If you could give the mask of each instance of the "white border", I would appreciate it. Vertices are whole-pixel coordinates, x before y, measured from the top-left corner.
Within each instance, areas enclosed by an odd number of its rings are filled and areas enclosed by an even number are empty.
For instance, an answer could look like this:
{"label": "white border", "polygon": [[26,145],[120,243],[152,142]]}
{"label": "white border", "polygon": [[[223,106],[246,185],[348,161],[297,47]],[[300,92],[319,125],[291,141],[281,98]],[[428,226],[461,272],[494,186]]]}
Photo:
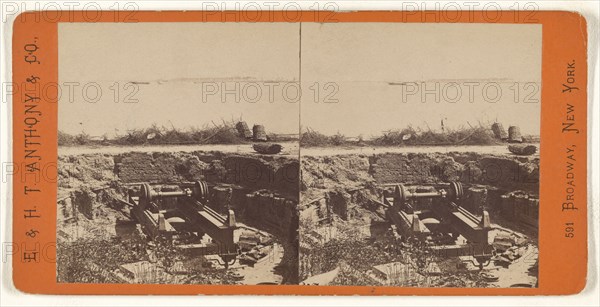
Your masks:
{"label": "white border", "polygon": [[[332,305],[355,306],[367,305],[380,306],[394,305],[447,306],[505,306],[509,305],[528,306],[559,306],[563,305],[580,306],[600,306],[599,277],[599,225],[598,221],[600,204],[599,173],[600,152],[599,99],[598,36],[600,3],[596,0],[580,1],[511,1],[499,0],[494,2],[504,10],[509,10],[517,5],[521,7],[527,3],[534,3],[539,10],[563,10],[580,12],[587,20],[588,32],[588,158],[588,196],[589,242],[588,281],[586,288],[578,295],[562,296],[511,297],[507,296],[481,297],[420,297],[412,296],[370,297],[334,297],[316,296],[312,297],[252,296],[82,296],[36,295],[24,294],[15,289],[12,283],[11,257],[0,266],[0,306],[212,306],[274,306],[278,305],[297,306],[311,306]],[[279,9],[290,3],[289,8],[300,6],[304,9],[324,8],[325,3],[333,3],[338,10],[400,10],[416,6],[431,10],[436,9],[436,2],[443,8],[459,7],[463,9],[482,7],[491,1],[363,1],[323,1],[319,3],[315,0],[281,1],[233,1],[226,4],[224,0],[211,1],[124,1],[118,4],[133,3],[141,10],[199,10],[216,5],[222,9],[250,8],[256,4],[264,9],[274,8]],[[16,15],[5,11],[16,6],[22,9],[53,8],[55,4],[64,9],[88,7],[109,10],[115,7],[117,0],[83,1],[1,1],[3,22],[0,31],[2,61],[0,65],[2,83],[11,81],[11,57],[12,25]],[[5,166],[11,160],[12,152],[9,140],[11,133],[11,104],[3,90],[0,105],[0,163]],[[12,237],[11,226],[11,186],[5,181],[3,168],[0,183],[0,228],[1,242],[10,242]]]}

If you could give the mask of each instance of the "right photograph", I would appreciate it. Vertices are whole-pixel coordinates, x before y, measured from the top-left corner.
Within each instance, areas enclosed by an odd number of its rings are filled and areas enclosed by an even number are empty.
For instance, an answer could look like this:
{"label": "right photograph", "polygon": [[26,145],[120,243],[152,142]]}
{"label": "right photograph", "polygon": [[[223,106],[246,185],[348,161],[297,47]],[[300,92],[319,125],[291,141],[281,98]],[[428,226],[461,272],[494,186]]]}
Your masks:
{"label": "right photograph", "polygon": [[537,24],[430,24],[382,23],[301,23],[300,80],[302,92],[300,107],[300,157],[301,173],[299,215],[299,282],[304,285],[325,285],[480,288],[538,287],[538,223],[539,201],[542,26]]}

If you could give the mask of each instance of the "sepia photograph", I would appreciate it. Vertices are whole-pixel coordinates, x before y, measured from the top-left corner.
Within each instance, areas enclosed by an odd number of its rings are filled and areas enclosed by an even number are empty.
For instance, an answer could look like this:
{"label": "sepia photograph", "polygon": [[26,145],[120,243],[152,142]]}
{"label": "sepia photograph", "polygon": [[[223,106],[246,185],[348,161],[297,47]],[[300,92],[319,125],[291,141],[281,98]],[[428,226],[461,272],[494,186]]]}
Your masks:
{"label": "sepia photograph", "polygon": [[448,305],[587,305],[598,301],[598,221],[594,217],[597,161],[597,92],[597,12],[591,3],[534,2],[390,2],[380,3],[279,1],[271,2],[84,2],[80,3],[4,3],[4,46],[2,124],[2,207],[3,226],[2,305],[129,304],[174,305],[273,305],[288,295],[287,305]]}
{"label": "sepia photograph", "polygon": [[324,23],[170,23],[94,24],[72,23],[59,25],[59,80],[73,89],[60,100],[58,119],[59,172],[57,230],[57,280],[64,283],[226,284],[275,284],[482,288],[537,287],[540,143],[541,25],[478,24]]}
{"label": "sepia photograph", "polygon": [[298,120],[299,104],[293,91],[298,85],[298,25],[265,23],[65,23],[59,25],[59,81],[72,87],[71,95],[63,95],[59,103],[58,128],[57,278],[59,283],[213,284],[297,284],[298,272],[298,177],[299,171]]}
{"label": "sepia photograph", "polygon": [[302,25],[302,84],[319,84],[332,95],[330,101],[314,101],[310,95],[303,95],[301,106],[301,193],[299,210],[300,228],[300,280],[303,285],[317,285],[484,288],[537,287],[538,261],[539,157],[541,62],[541,25],[470,24],[331,23]]}

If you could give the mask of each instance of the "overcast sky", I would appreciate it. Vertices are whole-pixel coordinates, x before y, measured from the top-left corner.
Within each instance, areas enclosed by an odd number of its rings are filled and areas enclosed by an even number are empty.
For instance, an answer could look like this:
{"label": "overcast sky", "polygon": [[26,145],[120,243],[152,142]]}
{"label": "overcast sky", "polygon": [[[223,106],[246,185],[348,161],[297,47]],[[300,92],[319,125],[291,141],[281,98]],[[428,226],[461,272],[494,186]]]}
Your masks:
{"label": "overcast sky", "polygon": [[[541,25],[479,24],[351,23],[317,24],[302,24],[302,85],[332,83],[337,85],[337,103],[316,103],[310,95],[302,96],[302,125],[329,134],[338,132],[351,136],[366,136],[377,135],[383,130],[400,129],[410,125],[426,129],[441,129],[441,120],[450,129],[498,120],[507,128],[510,124],[520,126],[523,133],[539,134],[540,116],[541,54]],[[520,90],[515,104],[516,88]],[[496,97],[499,88],[503,95]],[[436,92],[440,99],[436,104]],[[425,89],[430,91],[423,97]],[[523,103],[527,97],[530,103]]]}
{"label": "overcast sky", "polygon": [[[112,134],[116,129],[123,134],[127,129],[148,127],[154,123],[160,126],[181,128],[200,127],[242,116],[250,126],[257,123],[265,125],[267,131],[282,133],[298,133],[299,101],[286,102],[282,97],[281,92],[284,85],[298,81],[299,71],[299,25],[290,23],[232,23],[59,23],[59,82],[73,82],[90,83],[87,89],[90,97],[95,94],[95,84],[99,84],[104,93],[98,102],[91,104],[92,99],[82,97],[83,85],[76,89],[74,103],[69,103],[66,95],[62,95],[59,108],[59,129],[73,134],[83,130],[92,135]],[[132,94],[136,86],[125,87],[130,81],[140,82],[137,93],[132,98],[138,99],[139,103],[122,103],[128,94]],[[114,82],[120,89],[119,103],[114,103]],[[273,102],[269,101],[269,89],[265,82],[273,83]],[[238,93],[240,102],[236,102],[235,94],[220,95],[226,89]],[[257,86],[261,87],[262,94],[257,101]]]}
{"label": "overcast sky", "polygon": [[[541,79],[541,25],[356,23],[301,24],[278,23],[60,23],[59,28],[59,82],[80,82],[72,97],[63,91],[59,106],[59,129],[71,133],[85,131],[92,135],[121,134],[132,128],[143,128],[153,125],[182,128],[203,126],[242,116],[251,125],[261,122],[270,132],[295,133],[300,125],[313,128],[327,134],[339,132],[350,136],[379,134],[382,130],[400,129],[410,124],[416,127],[439,129],[442,120],[450,128],[499,120],[504,126],[519,125],[525,134],[539,134],[540,103],[522,103],[526,100],[539,102]],[[304,89],[301,101],[295,100],[298,80]],[[94,99],[96,88],[102,88],[102,96]],[[422,101],[424,86],[431,91]],[[138,103],[124,103],[126,98],[137,99]],[[83,90],[86,83],[89,97],[84,99]],[[236,102],[234,91],[238,93],[240,102]],[[495,97],[499,87],[503,95]],[[441,102],[436,103],[436,91]]]}

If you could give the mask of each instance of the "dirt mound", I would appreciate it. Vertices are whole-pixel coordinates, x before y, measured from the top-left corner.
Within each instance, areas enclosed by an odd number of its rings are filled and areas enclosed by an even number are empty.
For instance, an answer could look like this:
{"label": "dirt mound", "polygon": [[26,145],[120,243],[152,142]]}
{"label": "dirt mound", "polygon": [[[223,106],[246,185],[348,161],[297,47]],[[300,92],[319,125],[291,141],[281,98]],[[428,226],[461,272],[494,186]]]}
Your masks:
{"label": "dirt mound", "polygon": [[58,184],[59,188],[70,189],[85,185],[98,187],[105,185],[112,181],[118,179],[114,171],[115,165],[113,157],[108,155],[93,154],[95,155],[58,156]]}
{"label": "dirt mound", "polygon": [[482,177],[482,183],[488,184],[501,187],[509,187],[515,189],[524,189],[537,192],[539,184],[539,159],[508,158],[496,157],[483,157],[480,161],[479,166],[484,171],[484,175]]}
{"label": "dirt mound", "polygon": [[302,157],[302,190],[329,188],[338,186],[348,188],[364,186],[366,184],[374,180],[370,173],[371,164],[366,156],[358,155],[349,155],[345,156],[317,157]]}
{"label": "dirt mound", "polygon": [[189,182],[203,180],[213,183],[228,183],[254,189],[270,189],[297,199],[299,164],[297,160],[285,157],[268,157],[256,155],[236,154],[227,154],[216,152],[184,152],[168,153],[158,152],[152,153],[132,152],[118,155],[100,154],[93,154],[66,156],[59,157],[58,170],[60,192],[59,198],[64,196],[78,188],[84,186],[95,188],[107,186],[114,181],[122,183],[137,183],[141,182],[162,183]]}
{"label": "dirt mound", "polygon": [[134,152],[115,156],[115,173],[122,182],[139,182],[162,183],[185,181],[193,181],[202,179],[202,175],[205,170],[209,168],[209,165],[201,161],[198,157],[188,153],[138,153]]}
{"label": "dirt mound", "polygon": [[388,153],[369,156],[361,155],[310,156],[302,157],[301,172],[301,188],[303,199],[310,200],[321,197],[329,190],[341,187],[347,190],[365,186],[371,183],[384,184],[400,183],[417,184],[457,181],[467,184],[476,184],[491,185],[509,190],[524,189],[538,194],[539,168],[539,158],[485,155],[474,153]]}

